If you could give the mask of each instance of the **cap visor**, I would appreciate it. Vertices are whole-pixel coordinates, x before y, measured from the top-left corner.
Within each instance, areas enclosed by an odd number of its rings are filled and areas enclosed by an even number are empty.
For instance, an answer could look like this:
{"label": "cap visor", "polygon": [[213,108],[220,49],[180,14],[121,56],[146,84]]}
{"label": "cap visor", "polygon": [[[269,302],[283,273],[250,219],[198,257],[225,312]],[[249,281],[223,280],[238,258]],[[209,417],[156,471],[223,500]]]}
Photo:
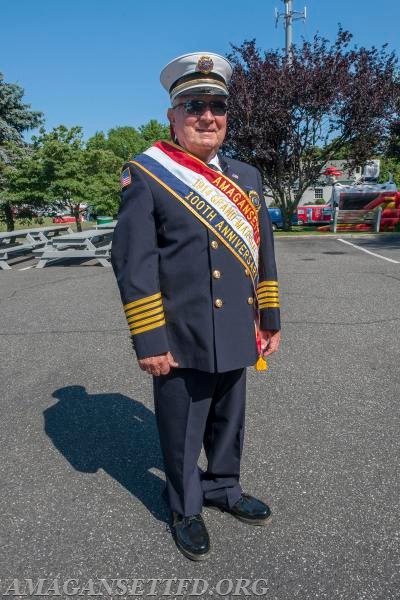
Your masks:
{"label": "cap visor", "polygon": [[205,83],[200,81],[196,84],[191,83],[186,89],[184,86],[179,86],[179,89],[173,90],[171,94],[171,102],[177,97],[183,96],[206,95],[211,95],[228,96],[228,92],[225,86],[221,83],[216,82],[211,84],[203,84]]}

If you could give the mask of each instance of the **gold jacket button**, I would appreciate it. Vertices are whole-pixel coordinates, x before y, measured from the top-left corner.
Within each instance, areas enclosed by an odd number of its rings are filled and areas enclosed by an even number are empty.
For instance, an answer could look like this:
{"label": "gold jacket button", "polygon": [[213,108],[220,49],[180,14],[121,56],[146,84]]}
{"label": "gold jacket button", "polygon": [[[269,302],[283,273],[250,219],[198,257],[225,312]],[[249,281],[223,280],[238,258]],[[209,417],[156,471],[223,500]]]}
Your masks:
{"label": "gold jacket button", "polygon": [[216,240],[212,240],[214,241],[211,241],[211,246],[213,249],[217,249],[219,245],[217,241]]}
{"label": "gold jacket button", "polygon": [[221,276],[221,272],[218,270],[214,270],[212,273],[213,278],[215,279],[219,279]]}
{"label": "gold jacket button", "polygon": [[217,298],[214,303],[215,307],[217,308],[221,308],[223,306],[223,302],[222,299]]}
{"label": "gold jacket button", "polygon": [[245,270],[245,274],[247,277],[250,276],[250,272],[249,269],[246,268]]}
{"label": "gold jacket button", "polygon": [[251,305],[255,302],[254,301],[253,297],[249,297],[247,300],[247,302],[250,306]]}

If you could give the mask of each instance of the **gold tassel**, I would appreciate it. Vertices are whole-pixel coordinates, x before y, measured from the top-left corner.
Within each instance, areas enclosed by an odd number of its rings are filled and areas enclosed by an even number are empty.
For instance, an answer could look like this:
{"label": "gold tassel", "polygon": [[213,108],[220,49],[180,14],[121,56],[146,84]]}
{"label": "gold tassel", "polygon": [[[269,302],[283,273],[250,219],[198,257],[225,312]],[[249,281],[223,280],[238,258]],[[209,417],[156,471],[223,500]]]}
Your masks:
{"label": "gold tassel", "polygon": [[268,370],[268,367],[267,362],[263,356],[261,355],[260,355],[255,366],[255,369],[258,371],[264,371]]}

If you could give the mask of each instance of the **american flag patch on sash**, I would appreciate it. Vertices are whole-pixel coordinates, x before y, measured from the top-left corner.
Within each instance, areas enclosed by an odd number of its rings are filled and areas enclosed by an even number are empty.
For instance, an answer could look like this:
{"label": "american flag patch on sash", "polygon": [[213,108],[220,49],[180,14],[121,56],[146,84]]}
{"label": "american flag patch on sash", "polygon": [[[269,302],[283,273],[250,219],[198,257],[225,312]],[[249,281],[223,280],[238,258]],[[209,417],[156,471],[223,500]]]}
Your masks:
{"label": "american flag patch on sash", "polygon": [[120,179],[120,181],[121,187],[125,187],[131,184],[132,179],[131,175],[130,170],[131,169],[127,168],[122,172]]}

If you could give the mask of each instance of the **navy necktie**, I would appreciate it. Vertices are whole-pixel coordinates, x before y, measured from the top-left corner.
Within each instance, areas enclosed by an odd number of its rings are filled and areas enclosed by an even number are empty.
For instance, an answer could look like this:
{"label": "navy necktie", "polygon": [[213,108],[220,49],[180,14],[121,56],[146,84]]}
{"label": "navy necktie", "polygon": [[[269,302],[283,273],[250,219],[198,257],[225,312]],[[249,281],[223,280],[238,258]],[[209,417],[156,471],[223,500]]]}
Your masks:
{"label": "navy necktie", "polygon": [[208,166],[212,169],[218,172],[222,172],[220,168],[216,165],[212,163],[208,163]]}

